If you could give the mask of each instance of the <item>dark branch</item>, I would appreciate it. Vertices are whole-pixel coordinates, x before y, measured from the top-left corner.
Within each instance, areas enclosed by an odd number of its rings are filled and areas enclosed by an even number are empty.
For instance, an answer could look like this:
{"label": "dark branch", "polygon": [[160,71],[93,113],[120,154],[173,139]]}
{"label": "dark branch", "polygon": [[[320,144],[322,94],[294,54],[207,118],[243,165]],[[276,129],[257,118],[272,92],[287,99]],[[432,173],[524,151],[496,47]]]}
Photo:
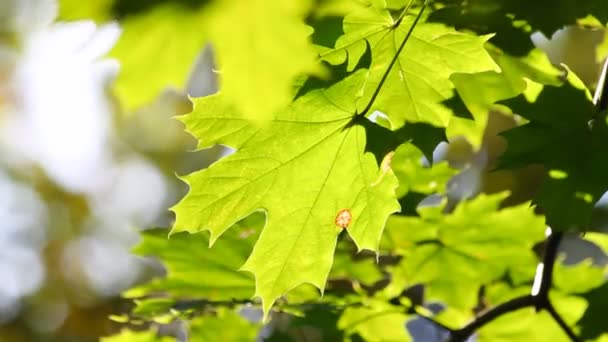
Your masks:
{"label": "dark branch", "polygon": [[563,319],[555,309],[552,303],[548,302],[547,306],[545,308],[560,327],[568,336],[573,342],[582,342],[582,341],[574,332]]}
{"label": "dark branch", "polygon": [[538,293],[532,293],[536,300],[535,308],[539,311],[546,308],[549,304],[549,291],[552,287],[553,271],[557,256],[558,249],[563,237],[563,232],[551,232],[546,239],[545,249],[542,263],[542,270],[540,284]]}
{"label": "dark branch", "polygon": [[492,308],[484,312],[462,328],[458,329],[450,329],[427,317],[421,316],[434,322],[437,326],[450,332],[450,342],[464,342],[479,329],[502,315],[528,307],[534,307],[536,311],[547,310],[553,318],[573,342],[577,342],[581,341],[558,313],[550,301],[549,296],[549,291],[552,286],[553,271],[555,263],[557,259],[559,245],[563,238],[563,232],[550,233],[547,237],[545,249],[542,262],[541,261],[542,268],[539,268],[540,276],[540,282],[537,293],[533,293],[525,296],[517,297]]}
{"label": "dark branch", "polygon": [[485,325],[491,322],[497,318],[505,314],[527,307],[534,306],[535,303],[533,295],[527,295],[512,299],[488,310],[483,313],[475,319],[463,327],[459,329],[451,331],[451,335],[450,342],[464,342],[476,331]]}

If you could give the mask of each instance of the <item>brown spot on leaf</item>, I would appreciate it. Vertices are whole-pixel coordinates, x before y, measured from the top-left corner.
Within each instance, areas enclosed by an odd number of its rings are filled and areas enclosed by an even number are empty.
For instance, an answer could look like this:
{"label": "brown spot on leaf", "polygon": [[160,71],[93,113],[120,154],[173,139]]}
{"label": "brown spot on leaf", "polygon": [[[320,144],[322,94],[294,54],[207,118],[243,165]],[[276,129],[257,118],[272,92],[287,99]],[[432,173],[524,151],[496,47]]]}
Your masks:
{"label": "brown spot on leaf", "polygon": [[338,213],[335,219],[335,224],[340,227],[344,229],[346,229],[350,223],[352,219],[352,215],[350,210],[348,209],[343,209],[338,212]]}

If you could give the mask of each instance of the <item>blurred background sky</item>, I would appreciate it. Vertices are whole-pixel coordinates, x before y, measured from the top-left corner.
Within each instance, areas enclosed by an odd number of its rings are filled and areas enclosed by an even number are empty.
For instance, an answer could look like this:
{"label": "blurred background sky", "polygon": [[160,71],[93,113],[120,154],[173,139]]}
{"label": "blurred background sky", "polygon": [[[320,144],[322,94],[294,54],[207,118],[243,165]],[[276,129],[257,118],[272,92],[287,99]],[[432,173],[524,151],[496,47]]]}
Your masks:
{"label": "blurred background sky", "polygon": [[[132,255],[128,252],[139,239],[138,230],[145,228],[170,226],[171,214],[168,209],[187,189],[175,176],[203,167],[218,156],[220,149],[196,153],[185,153],[195,147],[195,142],[172,116],[189,112],[190,106],[185,93],[200,96],[215,91],[215,80],[212,76],[210,53],[201,44],[199,60],[190,63],[197,76],[180,87],[169,87],[138,109],[127,113],[113,94],[112,85],[120,69],[119,61],[106,57],[121,36],[121,25],[115,20],[98,25],[93,21],[58,21],[61,3],[50,0],[0,0],[0,341],[92,341],[111,332],[113,323],[106,318],[109,314],[127,310],[128,303],[119,299],[119,292],[159,272],[155,264]],[[66,3],[72,10],[80,10],[76,2]],[[140,7],[132,6],[126,10],[139,11]],[[168,51],[178,56],[181,51]]]}
{"label": "blurred background sky", "polygon": [[[195,142],[172,117],[189,112],[190,104],[186,95],[200,96],[214,92],[216,88],[211,49],[202,42],[193,44],[197,57],[187,62],[188,74],[183,82],[166,87],[143,105],[128,111],[115,94],[114,83],[117,76],[129,69],[108,56],[120,40],[125,19],[166,5],[167,1],[112,1],[0,0],[0,341],[96,341],[98,336],[110,334],[116,327],[107,318],[108,314],[127,311],[130,304],[119,297],[121,291],[162,271],[154,262],[133,256],[128,252],[139,239],[138,231],[145,228],[170,226],[173,217],[168,210],[187,190],[175,176],[200,169],[228,151],[219,148],[193,153]],[[599,68],[593,48],[604,40],[604,32],[576,29],[558,31],[555,42],[537,35],[534,41],[549,52],[554,62],[565,60],[589,84],[594,84]],[[154,77],[155,55],[144,44],[131,47],[148,54],[149,77]],[[172,60],[184,59],[182,50],[172,49],[169,41],[165,53]],[[175,6],[197,6],[201,1],[183,1]],[[138,80],[144,88],[149,80],[145,77]],[[90,16],[92,20],[73,20]],[[156,37],[152,28],[150,40]]]}

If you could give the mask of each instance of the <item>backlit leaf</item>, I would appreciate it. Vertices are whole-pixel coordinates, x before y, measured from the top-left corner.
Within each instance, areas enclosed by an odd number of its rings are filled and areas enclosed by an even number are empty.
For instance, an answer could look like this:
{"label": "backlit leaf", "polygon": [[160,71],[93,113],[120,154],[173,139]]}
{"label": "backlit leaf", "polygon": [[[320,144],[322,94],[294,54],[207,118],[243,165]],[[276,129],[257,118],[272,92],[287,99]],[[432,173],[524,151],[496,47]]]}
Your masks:
{"label": "backlit leaf", "polygon": [[259,210],[265,210],[267,217],[266,225],[243,269],[252,272],[256,279],[256,295],[262,298],[266,314],[277,297],[306,281],[322,290],[331,267],[337,236],[344,229],[336,225],[335,218],[342,209],[349,209],[353,219],[346,230],[360,249],[377,250],[386,217],[399,209],[394,192],[398,182],[390,168],[380,168],[373,155],[365,152],[366,141],[365,128],[355,122],[354,100],[357,86],[363,79],[363,70],[326,89],[313,90],[300,97],[289,107],[280,113],[264,128],[253,126],[228,104],[221,94],[196,100],[194,112],[182,118],[190,131],[200,140],[199,148],[219,143],[238,148],[237,152],[217,162],[207,169],[191,174],[183,179],[190,185],[190,193],[173,209],[178,216],[172,232],[186,231],[193,232],[209,230],[212,243],[235,222]]}

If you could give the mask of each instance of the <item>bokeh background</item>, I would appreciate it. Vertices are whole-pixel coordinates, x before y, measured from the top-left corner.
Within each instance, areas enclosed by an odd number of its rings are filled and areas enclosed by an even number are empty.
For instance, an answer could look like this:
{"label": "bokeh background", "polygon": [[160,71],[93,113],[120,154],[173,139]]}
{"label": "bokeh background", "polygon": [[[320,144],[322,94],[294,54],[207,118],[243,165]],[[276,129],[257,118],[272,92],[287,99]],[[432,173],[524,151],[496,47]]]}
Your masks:
{"label": "bokeh background", "polygon": [[[129,251],[139,240],[139,230],[155,227],[169,227],[173,219],[169,209],[188,189],[175,177],[201,168],[229,152],[221,147],[192,153],[196,143],[172,117],[189,112],[191,106],[187,96],[201,96],[215,92],[217,88],[212,49],[197,32],[197,13],[207,1],[71,0],[0,0],[0,341],[93,341],[120,328],[107,315],[129,311],[130,302],[120,298],[121,291],[164,272],[156,262],[134,256]],[[534,42],[546,51],[554,63],[565,62],[592,88],[599,73],[601,55],[608,46],[604,31],[592,29],[567,28],[556,33],[551,39],[535,33]],[[476,192],[488,160],[496,157],[492,146],[485,144],[483,153],[468,149],[466,143],[455,142],[438,150],[439,158],[446,158],[465,170],[461,176],[467,179],[465,193]],[[498,117],[490,120],[489,131],[500,131],[505,123]]]}
{"label": "bokeh background", "polygon": [[[202,168],[224,152],[219,148],[198,153],[188,152],[197,145],[173,116],[189,112],[191,106],[186,95],[200,96],[213,92],[216,86],[211,63],[211,51],[201,43],[196,49],[197,56],[181,63],[189,67],[185,82],[166,85],[134,109],[123,106],[113,86],[122,68],[118,59],[108,57],[125,32],[122,27],[128,18],[143,16],[159,7],[196,6],[195,3],[120,1],[92,1],[0,0],[0,341],[96,341],[100,335],[108,335],[117,328],[107,315],[128,311],[130,303],[119,298],[120,292],[163,271],[156,263],[130,254],[130,250],[139,240],[139,231],[146,228],[170,226],[172,217],[168,209],[188,189],[174,176]],[[156,55],[140,44],[135,51],[152,67]],[[163,52],[173,59],[186,58],[178,48]],[[156,76],[152,68],[147,76],[137,81],[144,85]]]}

